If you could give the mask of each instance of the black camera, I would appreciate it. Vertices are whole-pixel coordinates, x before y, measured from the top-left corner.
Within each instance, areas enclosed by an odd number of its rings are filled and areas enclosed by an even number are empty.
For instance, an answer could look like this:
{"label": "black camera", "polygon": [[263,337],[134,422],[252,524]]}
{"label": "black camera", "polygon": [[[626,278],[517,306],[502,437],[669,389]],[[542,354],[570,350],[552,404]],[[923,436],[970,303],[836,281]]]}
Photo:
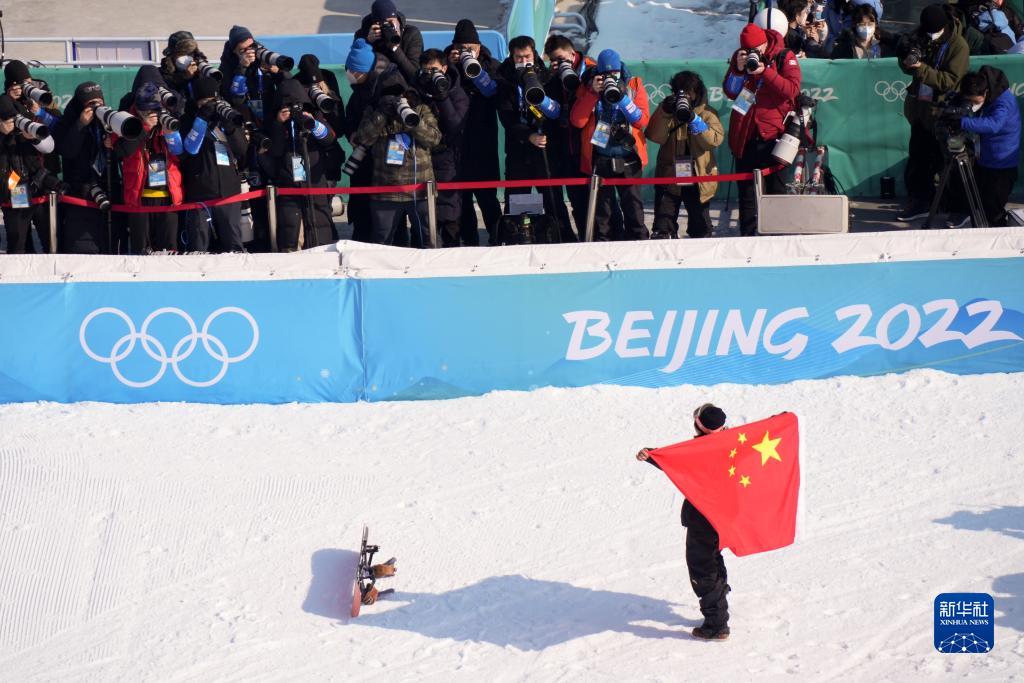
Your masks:
{"label": "black camera", "polygon": [[758,69],[762,66],[762,54],[756,49],[752,49],[747,52],[744,63],[744,67],[745,71],[750,72],[756,71]]}
{"label": "black camera", "polygon": [[105,212],[111,210],[111,202],[109,197],[101,186],[97,184],[89,184],[84,187],[84,194],[86,199],[95,203],[100,210]]}
{"label": "black camera", "polygon": [[896,51],[901,60],[902,65],[906,68],[913,68],[920,64],[923,60],[927,50],[927,42],[919,35],[915,32],[911,32],[900,37]]}
{"label": "black camera", "polygon": [[450,90],[451,85],[450,81],[444,72],[436,69],[420,71],[418,79],[419,85],[422,91],[430,95],[436,99],[442,99],[446,98]]}
{"label": "black camera", "polygon": [[31,98],[44,107],[51,106],[53,99],[53,95],[49,90],[39,86],[32,82],[27,82],[22,85],[22,95],[27,98]]}
{"label": "black camera", "polygon": [[67,190],[67,185],[44,167],[38,170],[29,181],[29,188],[32,195],[37,196],[53,192],[60,194],[64,194]]}
{"label": "black camera", "polygon": [[535,67],[531,64],[517,69],[519,84],[523,91],[524,97],[528,104],[536,106],[541,104],[544,100],[546,96]]}
{"label": "black camera", "polygon": [[217,99],[212,104],[214,115],[224,123],[235,126],[241,126],[244,122],[244,118],[242,114],[233,108],[230,104],[223,100]]}
{"label": "black camera", "polygon": [[378,24],[382,35],[382,38],[388,46],[397,46],[401,44],[401,37],[398,31],[390,21],[383,21]]}
{"label": "black camera", "polygon": [[969,105],[964,102],[962,98],[957,97],[940,108],[936,118],[935,129],[936,136],[940,142],[944,143],[946,148],[950,153],[955,154],[968,151],[967,138],[961,127],[962,118],[971,116],[974,112]]}
{"label": "black camera", "polygon": [[290,114],[290,120],[296,125],[300,132],[307,132],[312,130],[315,126],[316,122],[313,118],[305,116],[305,113],[301,104],[294,104],[287,107]]}
{"label": "black camera", "polygon": [[245,122],[244,127],[250,146],[256,149],[257,154],[265,154],[270,151],[273,142],[259,129],[255,123],[251,122]]}
{"label": "black camera", "polygon": [[580,78],[573,68],[572,64],[567,60],[560,60],[555,63],[555,70],[561,82],[564,89],[568,92],[575,92],[580,84]]}
{"label": "black camera", "polygon": [[602,98],[607,104],[616,105],[623,99],[624,94],[620,78],[617,74],[609,74],[604,76],[602,91]]}
{"label": "black camera", "polygon": [[162,130],[166,133],[171,133],[178,132],[180,125],[179,120],[167,111],[161,111],[158,115],[158,120]]}
{"label": "black camera", "polygon": [[322,112],[332,114],[338,111],[339,101],[325,93],[318,85],[312,85],[308,90],[308,95],[316,107]]}
{"label": "black camera", "polygon": [[263,66],[267,68],[275,66],[282,70],[291,70],[294,65],[294,60],[290,57],[272,51],[258,43],[254,44],[256,60]]}
{"label": "black camera", "polygon": [[679,91],[672,97],[671,106],[671,112],[676,122],[680,124],[688,124],[693,120],[695,116],[690,98],[684,91]]}
{"label": "black camera", "polygon": [[459,54],[459,61],[462,69],[467,78],[474,79],[478,77],[482,71],[482,66],[478,60],[469,49],[462,49]]}
{"label": "black camera", "polygon": [[219,82],[223,80],[223,75],[221,71],[213,66],[207,61],[204,59],[197,62],[198,72],[203,77],[211,78]]}

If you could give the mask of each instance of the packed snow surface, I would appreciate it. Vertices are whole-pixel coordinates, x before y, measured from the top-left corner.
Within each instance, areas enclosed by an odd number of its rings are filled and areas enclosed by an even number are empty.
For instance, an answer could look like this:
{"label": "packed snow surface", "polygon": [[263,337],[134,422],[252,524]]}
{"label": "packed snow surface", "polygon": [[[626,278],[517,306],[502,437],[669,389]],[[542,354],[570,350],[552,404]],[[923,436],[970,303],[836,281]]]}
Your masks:
{"label": "packed snow surface", "polygon": [[[177,680],[502,681],[767,680],[789,673],[802,680],[922,680],[947,673],[993,680],[1020,679],[1024,668],[1024,521],[1022,483],[1024,374],[959,377],[930,370],[903,375],[799,382],[782,386],[547,389],[438,402],[268,406],[29,404],[0,406],[0,676],[5,680]],[[801,417],[804,526],[795,546],[739,559],[728,553],[732,638],[707,644],[688,635],[701,618],[685,572],[679,493],[661,472],[634,459],[636,449],[690,438],[692,409],[708,399],[727,409],[733,426],[791,409]],[[944,655],[932,647],[933,600],[941,592],[988,592],[996,598],[995,650],[985,655]],[[352,566],[364,521],[383,558],[398,556],[397,593],[349,620]]]}
{"label": "packed snow surface", "polygon": [[736,0],[603,0],[598,7],[596,22],[599,32],[594,38],[589,53],[595,57],[605,48],[616,49],[627,63],[645,60],[682,60],[728,58],[739,46],[739,34],[749,17],[749,3]]}

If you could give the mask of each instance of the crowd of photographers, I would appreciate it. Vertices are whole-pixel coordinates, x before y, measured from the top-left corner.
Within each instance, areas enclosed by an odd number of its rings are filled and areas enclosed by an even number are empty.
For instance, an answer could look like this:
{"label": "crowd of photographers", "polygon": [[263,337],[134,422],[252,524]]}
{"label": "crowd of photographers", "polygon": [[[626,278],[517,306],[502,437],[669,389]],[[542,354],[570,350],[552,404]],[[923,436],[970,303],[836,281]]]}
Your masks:
{"label": "crowd of photographers", "polygon": [[[877,28],[883,9],[879,0],[846,0],[823,7],[812,0],[786,0],[744,28],[721,85],[732,103],[728,134],[708,100],[708,88],[696,73],[684,70],[670,79],[671,94],[652,113],[643,83],[613,49],[587,58],[565,36],[551,36],[541,48],[525,35],[509,41],[509,57],[500,63],[488,52],[471,20],[460,20],[447,50],[424,49],[421,32],[388,0],[376,0],[357,33],[344,67],[352,92],[346,106],[335,78],[312,54],[295,61],[264,48],[245,27],[234,26],[215,67],[186,30],[171,34],[160,65],[140,67],[130,92],[112,101],[95,82],[80,83],[63,113],[54,106],[52,93],[20,61],[7,62],[0,114],[0,189],[9,253],[32,251],[32,226],[48,252],[51,216],[43,200],[51,191],[84,201],[62,204],[57,249],[66,254],[294,250],[325,244],[337,238],[329,194],[278,195],[273,218],[265,198],[224,202],[250,188],[332,188],[348,175],[351,187],[387,186],[386,193],[352,195],[347,208],[354,240],[417,247],[431,246],[426,197],[399,187],[431,182],[499,180],[499,121],[503,130],[505,179],[527,182],[505,193],[509,204],[536,185],[544,207],[542,219],[529,228],[533,242],[576,241],[582,234],[591,199],[586,185],[563,188],[540,182],[552,178],[639,178],[648,161],[647,140],[659,145],[655,174],[664,177],[715,176],[715,148],[727,140],[739,173],[776,166],[780,140],[799,133],[806,100],[801,98],[800,59],[816,57],[869,58],[896,55],[911,80],[904,109],[911,128],[906,180],[910,201],[900,221],[924,216],[935,192],[935,178],[949,160],[950,140],[968,133],[979,136],[974,164],[988,224],[1004,225],[1006,200],[1016,179],[1021,118],[1005,75],[990,66],[968,74],[969,54],[1011,49],[1022,22],[1000,2],[931,6],[922,11],[920,27],[898,38]],[[594,240],[678,238],[680,206],[685,208],[688,237],[711,235],[709,208],[716,182],[657,186],[653,226],[648,230],[638,185],[602,185],[595,200]],[[496,188],[440,191],[436,203],[437,236],[443,246],[478,245],[477,204],[492,245],[526,230],[517,211],[500,205]],[[754,235],[758,218],[753,183],[740,182],[740,233]],[[954,182],[950,196],[951,224],[965,225],[966,189]],[[781,175],[766,176],[765,192],[786,192]],[[110,211],[113,202],[149,211]],[[276,245],[270,245],[272,217],[276,223]],[[200,208],[175,212],[185,202]],[[354,150],[346,160],[342,139]]]}

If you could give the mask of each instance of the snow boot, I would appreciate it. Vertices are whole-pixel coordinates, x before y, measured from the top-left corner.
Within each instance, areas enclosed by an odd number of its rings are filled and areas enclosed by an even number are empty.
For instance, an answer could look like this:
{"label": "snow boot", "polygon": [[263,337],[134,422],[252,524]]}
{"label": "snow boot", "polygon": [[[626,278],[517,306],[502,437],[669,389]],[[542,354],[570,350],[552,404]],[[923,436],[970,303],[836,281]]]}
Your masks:
{"label": "snow boot", "polygon": [[391,558],[385,563],[373,565],[371,568],[373,575],[375,579],[390,577],[395,575],[396,571],[395,562],[396,564],[396,558]]}
{"label": "snow boot", "polygon": [[693,629],[691,633],[697,639],[713,641],[716,640],[720,641],[728,639],[730,632],[728,625],[717,629],[712,628],[702,625]]}

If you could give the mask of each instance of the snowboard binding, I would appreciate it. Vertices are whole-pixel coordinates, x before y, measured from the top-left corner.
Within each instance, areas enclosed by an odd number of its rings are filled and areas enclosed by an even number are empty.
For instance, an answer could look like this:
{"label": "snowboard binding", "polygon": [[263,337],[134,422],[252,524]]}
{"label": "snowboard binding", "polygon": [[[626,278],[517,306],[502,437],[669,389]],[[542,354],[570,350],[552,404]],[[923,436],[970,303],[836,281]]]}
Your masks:
{"label": "snowboard binding", "polygon": [[379,545],[368,545],[368,528],[364,526],[360,553],[356,576],[356,587],[358,591],[358,602],[353,605],[353,616],[358,616],[358,604],[371,605],[380,597],[394,592],[394,589],[379,590],[375,585],[377,580],[394,576],[396,572],[396,558],[392,557],[384,563],[373,564],[374,555],[379,551]]}

